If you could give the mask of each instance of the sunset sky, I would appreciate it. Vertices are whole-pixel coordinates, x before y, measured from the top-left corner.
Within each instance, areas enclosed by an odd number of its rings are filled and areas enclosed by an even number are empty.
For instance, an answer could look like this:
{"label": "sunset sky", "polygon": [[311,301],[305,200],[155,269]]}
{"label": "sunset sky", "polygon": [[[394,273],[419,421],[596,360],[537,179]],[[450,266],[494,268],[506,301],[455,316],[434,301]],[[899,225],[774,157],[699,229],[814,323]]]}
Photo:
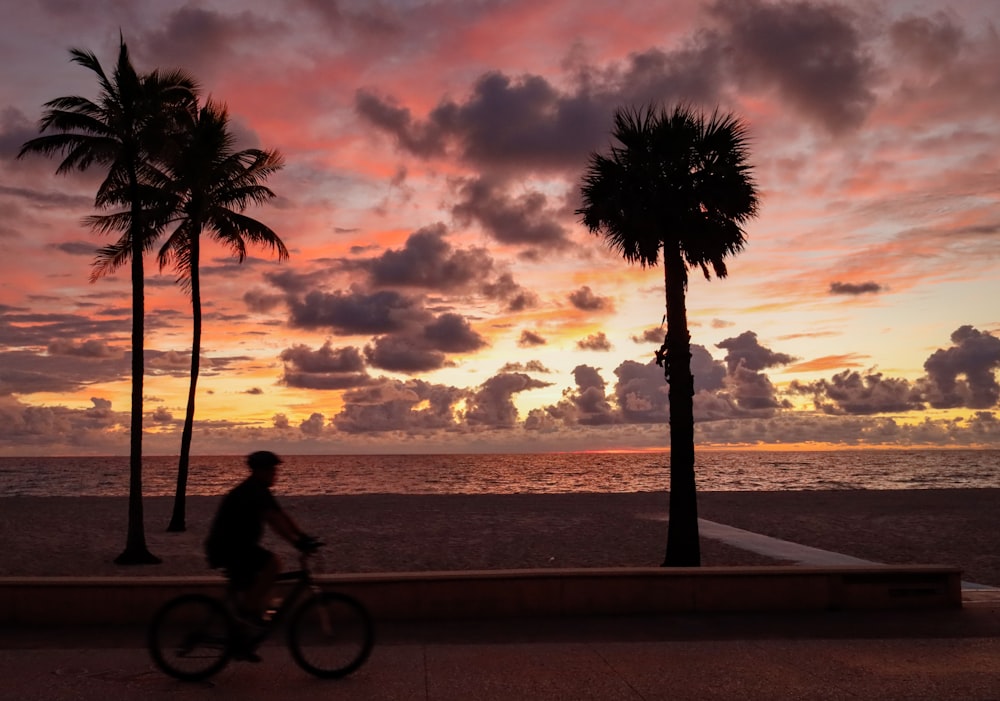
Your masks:
{"label": "sunset sky", "polygon": [[[278,149],[288,165],[268,182],[278,198],[247,212],[277,231],[292,255],[282,263],[256,249],[242,265],[210,243],[203,258],[204,340],[193,453],[239,453],[262,447],[285,453],[501,452],[648,449],[667,447],[667,386],[652,356],[663,340],[664,270],[629,265],[579,223],[579,182],[590,152],[607,150],[615,107],[682,103],[736,114],[747,122],[761,205],[743,253],[728,261],[729,278],[707,281],[693,270],[688,294],[698,447],[1000,447],[1000,8],[995,0],[824,2],[592,0],[260,0],[43,0],[5,5],[0,52],[0,456],[128,453],[130,296],[127,272],[89,283],[94,250],[110,241],[84,228],[101,171],[55,175],[56,161],[37,156],[14,160],[21,144],[37,135],[44,102],[65,95],[98,96],[94,74],[68,61],[70,47],[92,50],[110,70],[122,31],[138,70],[183,68],[198,79],[203,95],[227,103],[241,146]],[[153,257],[146,259],[146,453],[176,454],[186,397],[191,339],[190,303],[170,269],[160,272]]]}

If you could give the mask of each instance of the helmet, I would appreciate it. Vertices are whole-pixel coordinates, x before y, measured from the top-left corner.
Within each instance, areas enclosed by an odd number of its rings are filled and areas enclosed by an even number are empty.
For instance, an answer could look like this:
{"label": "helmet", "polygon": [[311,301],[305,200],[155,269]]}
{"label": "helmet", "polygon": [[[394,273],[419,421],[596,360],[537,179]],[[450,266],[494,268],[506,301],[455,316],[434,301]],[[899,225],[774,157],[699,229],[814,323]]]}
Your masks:
{"label": "helmet", "polygon": [[271,468],[283,462],[274,452],[264,450],[251,453],[247,458],[247,464],[252,471]]}

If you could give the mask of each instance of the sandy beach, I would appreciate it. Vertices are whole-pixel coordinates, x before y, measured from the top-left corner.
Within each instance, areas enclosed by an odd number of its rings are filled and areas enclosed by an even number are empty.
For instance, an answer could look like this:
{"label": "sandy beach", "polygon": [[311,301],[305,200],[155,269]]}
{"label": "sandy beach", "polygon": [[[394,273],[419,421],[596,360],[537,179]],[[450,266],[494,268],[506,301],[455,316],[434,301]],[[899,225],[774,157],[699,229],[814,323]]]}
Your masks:
{"label": "sandy beach", "polygon": [[[520,568],[656,566],[662,561],[666,532],[667,496],[661,492],[626,494],[478,495],[364,495],[278,498],[304,529],[327,540],[323,572],[380,572]],[[1000,531],[996,514],[1000,489],[950,490],[749,492],[704,492],[699,495],[700,517],[790,541],[886,563],[955,565],[963,568],[965,580],[1000,586]],[[156,566],[121,567],[111,561],[125,546],[126,498],[110,497],[0,497],[0,539],[3,543],[0,576],[148,576],[208,574],[200,546],[219,497],[189,497],[187,533],[166,533],[172,498],[145,499],[145,529],[149,549],[164,561]],[[702,565],[767,565],[779,562],[703,536]],[[295,556],[289,545],[269,539],[269,545],[289,561]]]}

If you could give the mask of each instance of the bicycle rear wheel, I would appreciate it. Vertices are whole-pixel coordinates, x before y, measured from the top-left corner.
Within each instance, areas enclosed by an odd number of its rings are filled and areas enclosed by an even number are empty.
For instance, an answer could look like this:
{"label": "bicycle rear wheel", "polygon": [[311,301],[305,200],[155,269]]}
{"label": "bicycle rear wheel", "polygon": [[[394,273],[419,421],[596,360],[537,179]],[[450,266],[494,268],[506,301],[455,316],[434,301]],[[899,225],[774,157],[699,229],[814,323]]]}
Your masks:
{"label": "bicycle rear wheel", "polygon": [[224,668],[232,656],[233,625],[232,620],[222,603],[216,599],[201,594],[188,594],[170,600],[154,615],[147,632],[147,647],[156,666],[170,676],[185,681],[197,681],[206,679]]}
{"label": "bicycle rear wheel", "polygon": [[291,654],[297,664],[311,674],[323,678],[340,678],[355,671],[368,659],[374,644],[374,628],[369,614],[360,602],[344,594],[329,592],[321,592],[307,600],[294,612],[288,626],[288,643]]}

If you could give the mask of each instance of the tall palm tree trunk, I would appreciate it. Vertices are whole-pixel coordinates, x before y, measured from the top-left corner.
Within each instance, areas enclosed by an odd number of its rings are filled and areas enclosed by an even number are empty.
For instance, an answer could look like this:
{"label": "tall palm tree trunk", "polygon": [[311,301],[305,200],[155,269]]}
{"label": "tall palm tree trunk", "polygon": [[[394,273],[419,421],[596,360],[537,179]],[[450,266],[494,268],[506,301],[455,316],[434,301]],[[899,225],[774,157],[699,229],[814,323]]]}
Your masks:
{"label": "tall palm tree trunk", "polygon": [[[115,559],[115,563],[124,565],[143,564],[157,564],[162,561],[149,551],[145,540],[142,485],[142,422],[144,366],[144,301],[143,242],[140,212],[133,208],[133,230],[131,235],[132,333],[132,357],[131,370],[132,378],[130,440],[130,472],[127,534],[125,550]],[[140,201],[137,194],[133,202]]]}
{"label": "tall palm tree trunk", "polygon": [[167,528],[167,532],[182,532],[186,530],[186,487],[188,478],[197,386],[200,369],[200,350],[202,331],[202,313],[200,301],[200,278],[198,270],[200,234],[192,236],[191,244],[191,267],[190,276],[193,320],[192,351],[189,388],[185,418],[182,434],[175,496],[171,518]]}
{"label": "tall palm tree trunk", "polygon": [[679,249],[665,245],[663,250],[666,291],[667,319],[667,356],[665,368],[669,385],[670,433],[670,486],[668,530],[666,552],[663,566],[700,566],[700,551],[695,473],[693,398],[694,392],[693,377],[690,371],[690,340],[686,312],[686,293],[687,271]]}

